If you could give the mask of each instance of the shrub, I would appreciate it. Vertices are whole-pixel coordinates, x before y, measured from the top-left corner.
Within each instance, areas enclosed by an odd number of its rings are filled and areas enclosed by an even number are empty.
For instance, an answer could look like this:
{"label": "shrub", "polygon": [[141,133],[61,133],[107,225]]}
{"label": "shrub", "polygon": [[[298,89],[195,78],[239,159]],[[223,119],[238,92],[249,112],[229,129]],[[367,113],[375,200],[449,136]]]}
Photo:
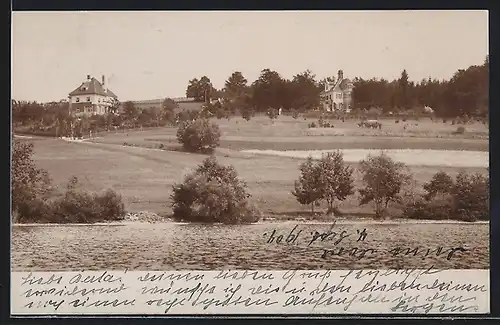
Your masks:
{"label": "shrub", "polygon": [[232,166],[223,166],[218,163],[215,157],[213,156],[204,160],[202,164],[198,167],[196,171],[187,176],[182,184],[175,184],[173,187],[173,193],[171,197],[173,202],[173,218],[179,221],[220,223],[231,224],[250,223],[258,221],[259,217],[259,212],[252,206],[249,203],[250,194],[248,194],[246,184],[237,177],[237,173]]}
{"label": "shrub", "polygon": [[272,121],[277,118],[279,114],[278,110],[274,108],[270,108],[266,113],[266,114]]}
{"label": "shrub", "polygon": [[480,174],[468,174],[464,172],[460,172],[456,177],[455,181],[455,185],[452,191],[454,202],[456,218],[463,221],[488,220],[489,218],[489,178]]}
{"label": "shrub", "polygon": [[195,120],[200,117],[200,112],[196,110],[192,109],[190,110],[184,110],[176,114],[176,121],[181,122],[186,122]]}
{"label": "shrub", "polygon": [[453,180],[451,176],[444,172],[438,172],[434,174],[430,182],[424,184],[423,189],[427,192],[425,196],[425,200],[430,200],[440,193],[443,194],[449,194],[453,190],[454,184]]}
{"label": "shrub", "polygon": [[457,175],[454,183],[449,176],[444,173],[437,173],[430,182],[425,184],[424,188],[428,193],[424,196],[425,200],[417,200],[417,202],[409,204],[405,207],[405,215],[410,218],[419,219],[432,219],[436,220],[451,219],[463,221],[489,220],[489,183],[488,178],[480,174],[469,174],[462,172]]}
{"label": "shrub", "polygon": [[125,214],[124,204],[120,195],[110,189],[98,194],[77,189],[78,179],[74,176],[68,183],[66,193],[61,197],[51,200],[43,200],[39,198],[24,201],[17,210],[18,222],[35,222],[58,223],[92,223],[102,221],[113,221],[122,220]]}
{"label": "shrub", "polygon": [[199,152],[207,150],[211,151],[219,146],[220,134],[219,125],[212,123],[207,119],[196,119],[198,120],[183,122],[179,127],[177,133],[177,139],[183,146],[185,150],[192,152]]}
{"label": "shrub", "polygon": [[464,126],[461,126],[457,127],[457,128],[455,132],[452,133],[455,134],[464,134],[466,129],[465,128]]}
{"label": "shrub", "polygon": [[99,221],[102,210],[95,200],[92,194],[85,191],[68,190],[64,196],[53,201],[51,207],[52,211],[52,215],[50,218],[52,222],[61,223],[91,223]]}
{"label": "shrub", "polygon": [[244,120],[249,121],[253,115],[252,109],[250,108],[244,108],[240,110],[240,113],[243,119],[246,119]]}
{"label": "shrub", "polygon": [[217,118],[217,119],[221,119],[226,117],[227,115],[226,110],[225,112],[222,108],[218,108],[215,113],[215,114]]}
{"label": "shrub", "polygon": [[399,120],[395,120],[395,123],[398,124],[399,122]]}
{"label": "shrub", "polygon": [[64,196],[56,199],[48,203],[50,215],[46,219],[46,221],[58,223],[91,223],[105,221],[112,221],[123,220],[125,213],[124,204],[120,195],[113,190],[109,189],[101,193],[94,193],[77,189],[78,183],[78,179],[74,176],[68,183],[66,192]]}
{"label": "shrub", "polygon": [[308,127],[311,128],[316,128],[316,124],[317,123],[313,122],[309,124]]}
{"label": "shrub", "polygon": [[125,214],[125,207],[121,195],[111,189],[107,189],[101,193],[93,196],[101,211],[99,220],[122,220]]}
{"label": "shrub", "polygon": [[441,220],[445,220],[453,218],[454,205],[453,196],[449,195],[444,195],[435,197],[428,201],[424,200],[418,200],[411,204],[406,206],[403,213],[405,217],[412,219],[420,219]]}
{"label": "shrub", "polygon": [[292,112],[292,116],[294,119],[298,119],[300,115],[299,111],[297,109],[293,109]]}
{"label": "shrub", "polygon": [[37,198],[30,200],[26,200],[18,204],[16,210],[17,218],[16,222],[22,223],[37,222],[50,222],[52,218],[52,213],[51,206],[45,201]]}
{"label": "shrub", "polygon": [[324,123],[324,119],[323,115],[321,115],[318,120],[318,127],[321,127],[319,128],[323,127],[325,122]]}

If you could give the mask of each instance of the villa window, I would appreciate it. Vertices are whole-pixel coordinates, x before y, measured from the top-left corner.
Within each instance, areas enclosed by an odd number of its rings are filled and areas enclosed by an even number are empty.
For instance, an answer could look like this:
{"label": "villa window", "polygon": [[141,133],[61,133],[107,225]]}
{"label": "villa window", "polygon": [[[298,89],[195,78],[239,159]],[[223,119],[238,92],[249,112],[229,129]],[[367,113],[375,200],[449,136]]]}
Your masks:
{"label": "villa window", "polygon": [[80,98],[78,97],[76,97],[76,101],[77,103],[80,102]]}

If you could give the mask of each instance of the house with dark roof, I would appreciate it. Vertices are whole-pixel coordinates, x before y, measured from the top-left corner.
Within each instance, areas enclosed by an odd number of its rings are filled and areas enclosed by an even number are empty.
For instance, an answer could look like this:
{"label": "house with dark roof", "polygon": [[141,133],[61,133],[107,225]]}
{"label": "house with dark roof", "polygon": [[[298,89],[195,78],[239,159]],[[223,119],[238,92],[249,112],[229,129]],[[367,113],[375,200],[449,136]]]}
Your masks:
{"label": "house with dark roof", "polygon": [[95,78],[87,74],[87,79],[76,89],[69,93],[70,112],[76,116],[87,115],[105,115],[118,99],[118,97],[106,86],[104,74],[102,77],[102,83]]}
{"label": "house with dark roof", "polygon": [[351,108],[352,94],[353,85],[351,81],[343,76],[343,71],[339,69],[338,76],[336,82],[332,83],[327,82],[325,85],[325,89],[320,93],[323,109],[326,111],[342,111],[349,112]]}

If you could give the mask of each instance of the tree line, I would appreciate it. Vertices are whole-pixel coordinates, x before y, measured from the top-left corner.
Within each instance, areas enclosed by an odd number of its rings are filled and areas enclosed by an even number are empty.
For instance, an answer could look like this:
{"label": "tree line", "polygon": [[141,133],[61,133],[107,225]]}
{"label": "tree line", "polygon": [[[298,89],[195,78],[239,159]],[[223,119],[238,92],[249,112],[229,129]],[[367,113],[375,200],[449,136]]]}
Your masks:
{"label": "tree line", "polygon": [[[364,116],[366,112],[376,111],[377,114],[410,115],[419,114],[426,105],[434,110],[435,116],[446,118],[476,118],[487,119],[489,108],[489,58],[487,57],[482,65],[475,65],[457,71],[450,80],[425,79],[418,82],[409,81],[409,76],[406,70],[402,71],[400,77],[392,81],[374,78],[370,79],[354,78],[352,93],[352,116]],[[276,117],[279,109],[290,112],[296,118],[298,113],[321,109],[320,95],[327,82],[332,83],[337,79],[333,76],[320,80],[309,70],[294,75],[291,80],[284,78],[276,71],[264,68],[257,80],[251,83],[239,71],[233,72],[226,81],[223,88],[217,90],[208,77],[204,76],[190,80],[186,90],[186,96],[204,104],[203,111],[207,117],[216,115],[218,118],[234,116],[239,112],[244,119],[248,120],[256,113],[266,113],[272,119]],[[170,98],[166,98],[160,107],[140,109],[130,101],[121,104],[117,101],[105,115],[76,117],[70,113],[68,101],[42,103],[12,100],[12,119],[15,130],[54,136],[80,136],[89,132],[117,128],[151,127],[175,124],[183,120],[194,119],[200,114],[196,112],[177,112],[178,104]],[[221,100],[213,102],[214,98]]]}
{"label": "tree line", "polygon": [[[450,80],[424,79],[419,82],[409,81],[409,76],[406,70],[402,71],[399,78],[391,81],[377,78],[365,79],[356,77],[353,81],[352,98],[352,110],[368,110],[372,108],[378,108],[384,113],[390,113],[401,114],[427,106],[432,108],[437,116],[444,117],[488,117],[489,67],[489,58],[487,57],[482,65],[474,65],[464,69],[459,69]],[[296,110],[302,112],[321,108],[320,94],[324,89],[326,82],[336,82],[335,76],[320,80],[309,70],[297,74],[290,80],[283,77],[276,71],[269,69],[262,69],[259,78],[250,84],[240,71],[233,72],[225,82],[224,87],[220,89],[215,88],[209,77],[205,76],[189,80],[186,90],[186,96],[201,102],[208,102],[212,99],[224,98],[227,111],[252,109],[257,112],[266,112],[271,109]]]}
{"label": "tree line", "polygon": [[[59,137],[63,136],[70,137],[79,137],[88,136],[94,132],[116,129],[125,129],[141,127],[153,127],[164,126],[168,124],[173,124],[176,118],[175,111],[178,107],[178,104],[170,98],[165,98],[160,108],[153,108],[139,109],[132,101],[128,101],[123,104],[117,101],[113,106],[109,107],[107,113],[102,115],[84,115],[78,116],[71,113],[69,103],[65,101],[45,103],[22,101],[12,101],[12,109],[13,131],[20,133],[25,133]],[[189,117],[181,116],[184,120]],[[123,109],[119,108],[123,105]]]}
{"label": "tree line", "polygon": [[414,192],[413,185],[413,178],[407,166],[403,163],[395,161],[383,152],[378,155],[371,155],[360,161],[358,170],[361,174],[363,186],[356,190],[354,184],[354,169],[344,162],[342,153],[338,151],[323,155],[319,160],[315,161],[310,157],[299,166],[300,176],[295,183],[295,187],[292,193],[300,204],[311,206],[311,212],[314,216],[314,208],[322,202],[327,202],[327,213],[337,214],[339,211],[335,204],[343,201],[358,192],[359,205],[365,205],[372,202],[374,207],[375,218],[382,218],[388,216],[388,208],[391,203],[398,204],[402,211],[402,216],[412,219],[455,220],[468,221],[489,220],[489,181],[487,177],[479,173],[471,174],[462,171],[457,174],[455,180],[449,175],[444,172],[437,172],[428,183],[422,184],[425,194],[421,195]]}

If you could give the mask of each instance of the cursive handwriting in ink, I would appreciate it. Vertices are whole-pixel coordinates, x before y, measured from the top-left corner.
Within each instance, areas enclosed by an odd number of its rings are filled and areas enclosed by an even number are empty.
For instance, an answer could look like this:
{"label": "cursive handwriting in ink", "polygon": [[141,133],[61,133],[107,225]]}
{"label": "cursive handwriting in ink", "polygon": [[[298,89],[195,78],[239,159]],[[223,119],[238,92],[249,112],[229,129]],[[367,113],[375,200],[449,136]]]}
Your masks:
{"label": "cursive handwriting in ink", "polygon": [[364,241],[366,239],[367,235],[366,228],[365,228],[361,231],[357,230],[357,232],[359,235],[358,239],[356,240],[359,241]]}
{"label": "cursive handwriting in ink", "polygon": [[465,304],[457,305],[452,305],[448,306],[444,304],[435,305],[434,303],[428,303],[417,305],[412,305],[404,301],[399,301],[395,306],[391,308],[391,311],[396,312],[400,311],[407,313],[419,313],[423,312],[423,313],[427,314],[436,309],[441,313],[446,312],[465,312],[470,310],[477,311],[479,306],[475,305],[463,305]]}
{"label": "cursive handwriting in ink", "polygon": [[373,254],[377,252],[375,249],[369,248],[359,248],[355,247],[351,248],[340,247],[337,249],[323,249],[323,253],[321,256],[321,258],[325,259],[330,256],[347,256],[354,257],[358,260],[364,258],[366,254]]}
{"label": "cursive handwriting in ink", "polygon": [[178,281],[183,280],[187,282],[194,280],[195,281],[200,281],[204,279],[204,274],[197,273],[193,274],[190,272],[177,274],[173,273],[168,273],[164,272],[159,274],[155,272],[148,272],[144,275],[140,275],[137,279],[142,282],[152,282],[170,280]]}
{"label": "cursive handwriting in ink", "polygon": [[112,300],[95,300],[85,306],[88,307],[113,307],[126,306],[131,305],[131,306],[135,305],[135,299],[130,300],[126,299],[121,300],[119,299],[116,299]]}
{"label": "cursive handwriting in ink", "polygon": [[36,302],[36,305],[33,301],[28,303],[23,306],[26,308],[44,308],[53,307],[56,312],[65,301],[64,299],[60,300],[54,300],[50,299],[45,301],[40,300]]}
{"label": "cursive handwriting in ink", "polygon": [[40,297],[45,295],[62,296],[70,296],[79,295],[83,296],[97,294],[107,294],[112,293],[117,294],[127,289],[122,282],[119,287],[110,287],[88,288],[80,288],[77,286],[75,286],[71,289],[67,289],[66,285],[64,288],[60,289],[53,287],[46,289],[39,289],[31,288],[23,292],[21,295],[27,298],[34,296],[38,296]]}
{"label": "cursive handwriting in ink", "polygon": [[446,250],[442,247],[438,247],[435,249],[425,249],[421,247],[417,246],[418,247],[408,248],[396,247],[389,250],[389,252],[393,257],[398,256],[421,256],[423,260],[429,256],[434,255],[438,257],[444,254],[448,253],[445,259],[449,260],[453,257],[456,252],[466,252],[467,250],[461,246],[457,247],[452,247]]}
{"label": "cursive handwriting in ink", "polygon": [[108,271],[105,271],[98,276],[91,276],[89,275],[84,277],[81,273],[77,274],[74,276],[69,280],[69,284],[73,284],[84,283],[88,284],[101,283],[111,283],[119,281],[120,283],[122,280],[121,276],[116,278],[113,274],[109,274]]}
{"label": "cursive handwriting in ink", "polygon": [[310,241],[307,246],[309,246],[315,242],[320,238],[321,242],[327,241],[331,241],[335,240],[334,245],[337,245],[343,240],[351,235],[345,230],[339,233],[338,232],[334,232],[333,229],[335,227],[336,223],[335,221],[326,232],[321,232],[315,231],[311,233],[312,237]]}
{"label": "cursive handwriting in ink", "polygon": [[[284,235],[277,235],[277,231],[275,228],[273,231],[269,236],[267,240],[267,244],[273,243],[273,242],[277,244],[284,243],[291,245],[297,244],[297,240],[302,232],[302,230],[299,230],[299,231],[295,233],[298,227],[299,226],[297,224],[290,232],[285,238]],[[264,233],[264,237],[268,237],[267,233]]]}
{"label": "cursive handwriting in ink", "polygon": [[255,281],[260,280],[274,280],[274,274],[271,272],[250,271],[246,270],[241,272],[242,271],[228,271],[222,270],[213,278],[219,280],[219,279],[228,280],[242,280],[248,278],[250,278]]}
{"label": "cursive handwriting in ink", "polygon": [[151,306],[153,305],[157,307],[164,307],[164,313],[167,314],[173,307],[178,306],[184,306],[184,302],[187,300],[184,298],[180,299],[176,298],[172,299],[166,299],[161,298],[157,299],[153,299],[146,301],[147,306]]}
{"label": "cursive handwriting in ink", "polygon": [[44,277],[35,277],[31,271],[26,277],[22,277],[21,279],[22,281],[21,286],[28,285],[32,286],[33,285],[43,285],[60,284],[63,278],[63,276],[56,276],[55,274],[51,274],[51,275],[48,279],[44,279]]}
{"label": "cursive handwriting in ink", "polygon": [[351,285],[344,286],[344,283],[347,278],[350,274],[350,273],[341,276],[339,277],[343,279],[337,284],[331,284],[327,282],[321,287],[322,284],[324,279],[328,279],[330,275],[330,273],[328,273],[328,277],[323,277],[317,287],[314,289],[309,293],[311,296],[314,295],[326,293],[332,294],[332,295],[336,293],[349,293],[352,287]]}

